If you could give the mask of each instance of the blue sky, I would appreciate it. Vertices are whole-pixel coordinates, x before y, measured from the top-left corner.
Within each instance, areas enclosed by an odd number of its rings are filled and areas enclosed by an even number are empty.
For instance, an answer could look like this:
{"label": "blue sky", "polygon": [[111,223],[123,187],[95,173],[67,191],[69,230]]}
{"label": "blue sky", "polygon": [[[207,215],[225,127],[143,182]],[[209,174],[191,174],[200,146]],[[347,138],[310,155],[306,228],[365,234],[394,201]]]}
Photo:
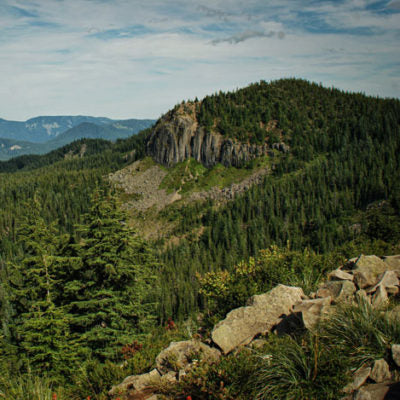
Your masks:
{"label": "blue sky", "polygon": [[245,0],[0,0],[0,118],[21,120],[40,115],[90,115],[114,118],[157,118],[179,102],[219,91],[233,90],[261,79],[268,81],[285,77],[298,77],[347,90],[385,97],[400,97],[400,0]]}

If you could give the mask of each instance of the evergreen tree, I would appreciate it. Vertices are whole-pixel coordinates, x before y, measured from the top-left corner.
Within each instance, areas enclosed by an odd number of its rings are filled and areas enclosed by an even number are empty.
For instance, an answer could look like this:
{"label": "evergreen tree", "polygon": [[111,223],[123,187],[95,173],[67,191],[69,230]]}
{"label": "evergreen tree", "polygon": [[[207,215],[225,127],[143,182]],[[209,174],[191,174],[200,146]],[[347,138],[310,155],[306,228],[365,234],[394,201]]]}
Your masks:
{"label": "evergreen tree", "polygon": [[81,241],[76,247],[78,255],[81,257],[82,265],[80,269],[73,272],[74,276],[66,285],[65,289],[69,299],[71,312],[73,316],[72,324],[74,332],[80,335],[82,342],[91,350],[93,355],[101,359],[117,357],[116,351],[119,346],[132,341],[132,335],[138,334],[151,323],[154,315],[154,298],[151,294],[154,290],[154,280],[157,264],[149,248],[125,223],[125,215],[120,209],[115,195],[108,189],[94,191],[90,212],[84,216],[84,224],[77,229],[81,236]]}
{"label": "evergreen tree", "polygon": [[23,252],[21,259],[15,266],[16,275],[13,279],[14,287],[14,301],[18,315],[12,327],[16,342],[22,351],[22,355],[33,369],[40,373],[51,371],[57,375],[67,372],[76,359],[73,345],[69,341],[69,318],[64,309],[58,302],[59,298],[60,271],[65,267],[66,259],[60,254],[63,238],[59,233],[54,222],[47,225],[41,215],[40,200],[35,196],[33,202],[27,205],[25,220],[18,231],[17,237],[22,246]]}

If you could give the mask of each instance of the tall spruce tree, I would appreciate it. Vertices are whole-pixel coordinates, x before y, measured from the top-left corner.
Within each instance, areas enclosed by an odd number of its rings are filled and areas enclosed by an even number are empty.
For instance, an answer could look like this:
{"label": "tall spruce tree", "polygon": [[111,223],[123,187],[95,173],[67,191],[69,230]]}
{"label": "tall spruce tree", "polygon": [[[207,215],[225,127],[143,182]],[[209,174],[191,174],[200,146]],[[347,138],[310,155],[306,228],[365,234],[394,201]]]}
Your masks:
{"label": "tall spruce tree", "polygon": [[73,346],[70,342],[69,319],[64,307],[59,303],[60,295],[60,276],[66,264],[66,259],[60,252],[63,247],[63,236],[59,234],[55,222],[47,224],[41,216],[41,207],[39,199],[35,197],[32,203],[27,204],[25,218],[16,234],[22,249],[22,255],[19,262],[15,263],[15,275],[13,279],[13,294],[17,315],[12,326],[14,338],[21,352],[21,358],[25,358],[31,368],[40,373],[50,372],[55,375],[64,374],[73,364],[76,359]]}
{"label": "tall spruce tree", "polygon": [[152,321],[154,314],[154,284],[155,270],[158,266],[148,246],[125,224],[125,215],[120,209],[117,199],[110,189],[96,189],[93,195],[90,211],[84,217],[84,223],[77,228],[81,238],[75,249],[83,262],[81,268],[74,272],[74,278],[67,283],[65,289],[69,296],[70,310],[73,316],[72,325],[74,332],[80,335],[82,342],[91,352],[93,356],[102,360],[118,358],[118,347],[132,341],[134,336],[141,332]]}

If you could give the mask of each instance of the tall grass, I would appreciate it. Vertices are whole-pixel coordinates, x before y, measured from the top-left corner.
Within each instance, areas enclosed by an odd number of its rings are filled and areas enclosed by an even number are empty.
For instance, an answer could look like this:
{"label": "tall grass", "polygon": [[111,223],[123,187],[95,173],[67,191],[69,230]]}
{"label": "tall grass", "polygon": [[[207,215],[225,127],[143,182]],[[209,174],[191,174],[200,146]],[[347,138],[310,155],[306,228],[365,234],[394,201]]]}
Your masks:
{"label": "tall grass", "polygon": [[35,376],[31,374],[27,374],[11,378],[2,376],[0,379],[0,399],[15,400],[73,400],[69,394],[68,396],[62,388],[54,387],[54,386],[50,378]]}
{"label": "tall grass", "polygon": [[336,311],[320,328],[324,341],[333,344],[342,354],[346,354],[358,365],[378,359],[385,358],[388,354],[391,344],[400,343],[400,321],[389,317],[387,311],[373,307],[362,298],[357,304],[353,305],[348,304],[339,306]]}
{"label": "tall grass", "polygon": [[273,345],[267,346],[262,355],[257,355],[258,370],[251,379],[254,383],[255,399],[259,400],[286,399],[306,400],[319,399],[336,399],[340,388],[347,379],[345,373],[347,365],[347,360],[339,356],[323,345],[317,336],[307,335],[299,342],[290,336],[272,341]]}

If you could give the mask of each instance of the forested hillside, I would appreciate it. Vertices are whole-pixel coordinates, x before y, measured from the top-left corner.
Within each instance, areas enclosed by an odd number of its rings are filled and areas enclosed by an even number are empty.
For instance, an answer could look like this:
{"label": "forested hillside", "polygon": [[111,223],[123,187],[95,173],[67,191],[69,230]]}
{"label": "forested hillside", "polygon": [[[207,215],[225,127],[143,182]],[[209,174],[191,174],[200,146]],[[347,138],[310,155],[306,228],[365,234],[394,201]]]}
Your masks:
{"label": "forested hillside", "polygon": [[[231,93],[221,93],[178,105],[164,116],[164,120],[173,120],[174,113],[186,113],[205,131],[231,138],[232,142],[261,145],[266,149],[260,157],[238,166],[190,167],[189,161],[168,169],[163,188],[178,192],[182,198],[159,211],[153,207],[144,213],[122,211],[127,194],[111,187],[107,175],[146,157],[146,145],[152,129],[115,143],[99,140],[80,140],[43,156],[24,156],[0,163],[0,276],[1,360],[3,376],[11,378],[11,372],[24,376],[31,371],[58,384],[72,383],[75,398],[97,394],[99,399],[104,388],[94,388],[79,379],[110,382],[121,377],[107,362],[121,362],[128,351],[140,354],[138,345],[154,329],[170,320],[183,321],[206,308],[207,300],[200,276],[210,271],[236,271],[239,263],[252,257],[265,257],[265,250],[273,245],[294,265],[291,273],[299,280],[306,279],[304,272],[306,260],[312,260],[313,269],[308,269],[309,288],[313,289],[322,275],[336,262],[363,252],[388,255],[400,250],[400,100],[382,99],[330,89],[302,80],[286,79],[270,83],[261,82]],[[258,183],[232,197],[229,201],[189,200],[184,193],[209,190],[210,177],[219,185],[239,180],[257,170],[261,165],[269,170]],[[134,218],[140,218],[143,224],[173,227],[167,232],[160,231],[157,240],[145,241],[141,231],[133,232]],[[240,282],[236,287],[238,306],[252,290]],[[126,367],[137,373],[149,366],[144,356]],[[267,281],[257,286],[256,292],[271,286]],[[75,365],[85,371],[81,374],[75,374]]]}

